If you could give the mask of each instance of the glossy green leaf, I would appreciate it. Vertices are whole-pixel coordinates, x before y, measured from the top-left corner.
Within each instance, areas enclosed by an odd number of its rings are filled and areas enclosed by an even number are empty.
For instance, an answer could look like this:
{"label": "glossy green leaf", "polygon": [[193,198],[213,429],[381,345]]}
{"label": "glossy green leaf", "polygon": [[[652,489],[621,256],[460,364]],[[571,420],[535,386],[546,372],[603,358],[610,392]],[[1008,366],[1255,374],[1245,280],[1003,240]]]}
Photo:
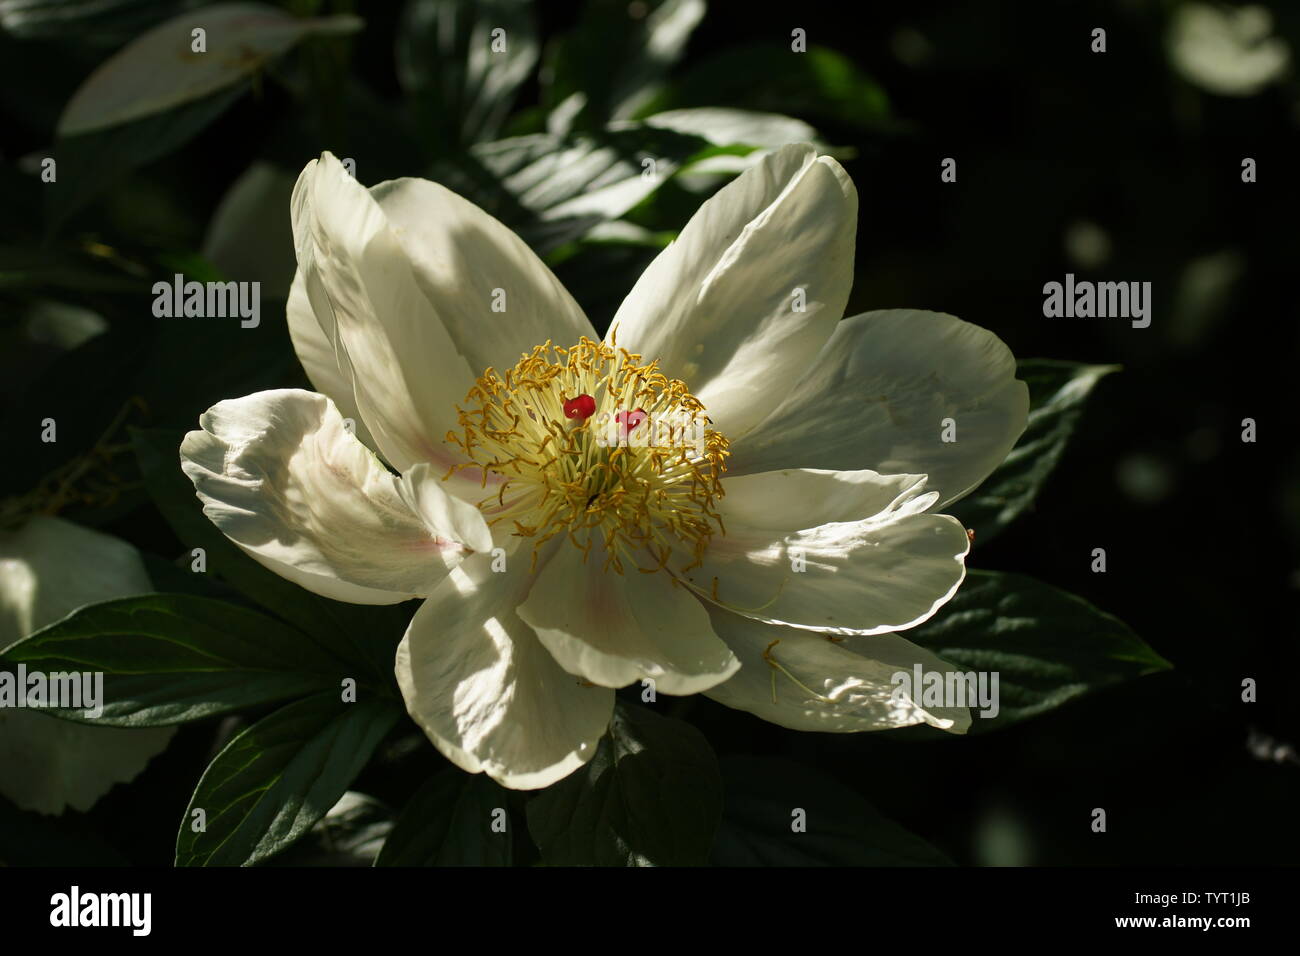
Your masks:
{"label": "glossy green leaf", "polygon": [[706,862],[721,810],[721,784],[715,756],[704,737],[690,724],[660,716],[645,707],[618,705],[607,733],[590,763],[538,794],[527,806],[528,827],[545,863],[555,865],[699,865]]}
{"label": "glossy green leaf", "polygon": [[976,490],[946,510],[976,532],[975,541],[979,544],[987,543],[1031,505],[1060,461],[1094,388],[1103,377],[1117,370],[1119,366],[1103,366],[1041,359],[1020,361],[1016,375],[1028,384],[1030,395],[1030,410],[1025,431],[1005,460]]}
{"label": "glossy green leaf", "polygon": [[21,663],[29,673],[103,672],[103,714],[95,717],[82,710],[50,710],[59,716],[112,726],[154,726],[180,723],[340,687],[350,668],[289,626],[258,612],[207,597],[187,594],[153,594],[90,605],[11,646],[0,657],[0,667],[13,672]]}
{"label": "glossy green leaf", "polygon": [[670,68],[681,58],[692,33],[707,9],[703,0],[659,0],[635,5],[609,0],[593,0],[589,2],[577,27],[555,43],[548,57],[545,103],[552,109],[571,97],[578,97],[578,125],[595,129],[609,120],[630,118],[660,90]]}
{"label": "glossy green leaf", "polygon": [[519,86],[532,74],[540,55],[532,5],[521,0],[414,0],[407,5],[397,37],[397,71],[404,88],[414,96],[420,118],[418,128],[433,136],[435,146],[442,149],[483,141],[496,135],[507,117]]}
{"label": "glossy green leaf", "polygon": [[881,87],[848,57],[828,48],[810,44],[804,53],[793,53],[788,39],[783,43],[764,43],[726,48],[685,67],[679,76],[662,94],[654,98],[637,115],[685,107],[734,107],[772,113],[794,115],[818,124],[827,122],[850,127],[875,128],[889,121],[889,100]]}
{"label": "glossy green leaf", "polygon": [[230,742],[209,765],[195,791],[185,815],[177,841],[176,866],[254,865],[285,849],[308,832],[341,799],[378,744],[402,715],[397,703],[384,699],[361,699],[355,703],[344,703],[337,692],[328,692],[290,704],[253,725]]}
{"label": "glossy green leaf", "polygon": [[903,635],[969,672],[997,673],[997,713],[982,717],[978,708],[972,710],[972,732],[1000,728],[1056,707],[1086,693],[1171,667],[1121,620],[1102,611],[1081,598],[1024,575],[972,570],[953,598],[929,621]]}
{"label": "glossy green leaf", "polygon": [[376,862],[380,866],[509,866],[513,854],[507,811],[507,792],[487,776],[450,769],[433,776],[410,800],[398,818]]}

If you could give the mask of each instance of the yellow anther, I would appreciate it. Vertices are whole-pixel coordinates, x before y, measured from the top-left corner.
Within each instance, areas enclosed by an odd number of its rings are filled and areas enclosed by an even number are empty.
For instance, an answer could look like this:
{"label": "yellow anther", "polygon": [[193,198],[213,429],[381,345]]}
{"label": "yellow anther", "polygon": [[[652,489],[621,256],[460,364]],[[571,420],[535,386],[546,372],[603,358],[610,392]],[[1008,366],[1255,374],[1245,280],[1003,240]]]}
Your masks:
{"label": "yellow anther", "polygon": [[[722,495],[721,479],[729,452],[726,438],[707,425],[703,407],[683,382],[666,377],[655,362],[643,365],[639,354],[584,338],[572,347],[538,346],[502,375],[489,367],[468,392],[465,408],[458,408],[461,433],[447,436],[471,461],[459,467],[479,467],[486,490],[489,471],[507,480],[478,503],[482,510],[492,509],[491,525],[514,526],[516,535],[534,539],[534,559],[541,544],[563,531],[587,555],[598,532],[608,552],[604,567],[622,574],[625,558],[641,571],[665,569],[672,551],[689,555],[697,566],[714,532],[726,533],[713,502]],[[595,412],[578,421],[566,409],[566,403],[578,395],[593,398]],[[654,566],[647,570],[637,556],[643,550]]]}

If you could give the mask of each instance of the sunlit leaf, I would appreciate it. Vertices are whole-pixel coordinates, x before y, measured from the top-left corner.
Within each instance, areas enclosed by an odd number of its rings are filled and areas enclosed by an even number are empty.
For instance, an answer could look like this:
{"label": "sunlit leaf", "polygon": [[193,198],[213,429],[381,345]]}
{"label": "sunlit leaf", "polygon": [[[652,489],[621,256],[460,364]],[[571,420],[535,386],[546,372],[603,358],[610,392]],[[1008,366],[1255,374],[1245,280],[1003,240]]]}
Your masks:
{"label": "sunlit leaf", "polygon": [[[215,93],[247,78],[309,34],[351,32],[362,26],[358,18],[347,16],[298,20],[278,9],[260,4],[219,4],[187,12],[154,27],[113,55],[87,78],[72,97],[59,120],[58,132],[61,137],[80,135],[159,113]],[[196,51],[195,30],[205,31],[203,51]]]}

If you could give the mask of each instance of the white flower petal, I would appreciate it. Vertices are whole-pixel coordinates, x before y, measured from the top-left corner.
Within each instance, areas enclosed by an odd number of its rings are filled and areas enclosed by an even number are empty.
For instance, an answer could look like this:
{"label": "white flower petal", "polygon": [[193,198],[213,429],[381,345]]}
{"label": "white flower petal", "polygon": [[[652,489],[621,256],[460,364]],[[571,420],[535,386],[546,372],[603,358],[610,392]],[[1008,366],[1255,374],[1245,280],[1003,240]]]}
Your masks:
{"label": "white flower petal", "polygon": [[[730,495],[717,504],[726,532],[713,535],[701,563],[691,568],[694,556],[684,551],[674,563],[680,574],[701,596],[732,611],[762,621],[798,628],[845,634],[876,634],[908,628],[924,621],[952,596],[964,577],[969,541],[961,524],[950,516],[924,513],[933,498],[913,476],[878,477],[857,482],[861,499],[849,507],[850,513],[865,504],[880,505],[893,490],[898,494],[876,514],[857,520],[841,520],[801,529],[798,508],[788,504],[752,525],[744,519],[754,503],[769,498],[763,486],[774,493],[783,481],[778,472],[733,481],[742,489],[737,511],[730,511]],[[812,489],[834,485],[838,479],[831,473],[803,473],[793,486]],[[836,503],[832,492],[827,491],[828,502],[813,506],[814,512],[825,511]],[[780,528],[778,519],[797,522]]]}
{"label": "white flower petal", "polygon": [[491,533],[481,512],[475,505],[449,494],[446,482],[427,464],[419,463],[400,478],[399,492],[410,509],[422,518],[428,528],[435,529],[457,541],[463,542],[474,551],[490,551],[493,545]]}
{"label": "white flower petal", "polygon": [[[965,733],[971,721],[969,707],[921,707],[909,692],[915,666],[920,663],[924,673],[943,673],[958,670],[934,654],[894,634],[846,637],[833,641],[822,635],[763,623],[713,607],[710,614],[715,630],[742,662],[741,670],[726,682],[707,691],[706,695],[729,707],[750,712],[770,722],[796,731],[859,732],[907,726],[923,722],[955,733]],[[910,682],[893,681],[894,674],[907,673]]]}
{"label": "white flower petal", "polygon": [[757,474],[723,477],[725,497],[720,504],[725,520],[754,528],[788,530],[837,522],[855,521],[887,514],[906,503],[915,514],[926,510],[938,496],[932,492],[924,493],[927,478],[923,475],[882,475],[871,470],[839,471],[812,469],[787,469]]}
{"label": "white flower petal", "polygon": [[345,171],[338,159],[327,153],[305,167],[293,191],[292,216],[299,268],[310,305],[327,340],[334,342],[339,370],[351,384],[358,408],[385,459],[401,472],[419,460],[448,466],[458,460],[443,439],[456,422],[455,404],[464,398],[475,377],[420,288],[407,255],[375,199]]}
{"label": "white flower petal", "polygon": [[[437,183],[421,179],[406,178],[380,183],[371,190],[412,264],[418,285],[471,369],[477,374],[490,366],[502,371],[513,366],[521,356],[549,340],[560,346],[575,345],[580,337],[597,338],[595,331],[577,303],[550,270],[516,234],[480,208]],[[492,308],[499,300],[501,312]]]}
{"label": "white flower petal", "polygon": [[622,687],[647,677],[654,680],[658,692],[682,695],[700,692],[728,678],[739,666],[734,656],[713,633],[707,613],[698,600],[663,572],[642,573],[629,566],[624,574],[602,570],[605,558],[603,546],[593,546],[585,564],[582,551],[564,541],[540,571],[526,601],[518,609],[519,616],[533,627],[541,640],[564,669],[603,687]]}
{"label": "white flower petal", "polygon": [[350,371],[341,370],[334,345],[322,327],[311,307],[303,272],[300,268],[294,276],[286,306],[287,324],[296,354],[315,390],[331,399],[344,417],[353,421],[353,432],[370,450],[379,451],[358,408],[351,381]]}
{"label": "white flower petal", "polygon": [[[0,651],[85,605],[150,592],[154,590],[138,551],[124,541],[55,517],[35,516],[15,530],[0,533]],[[55,815],[69,807],[80,812],[87,810],[116,783],[133,780],[153,757],[163,750],[175,732],[174,727],[133,729],[101,727],[65,721],[31,709],[0,708],[0,792],[20,808]]]}
{"label": "white flower petal", "polygon": [[[847,470],[870,468],[885,474],[927,474],[927,489],[939,492],[934,511],[972,490],[1002,462],[1025,428],[1028,409],[1028,387],[1015,378],[1015,359],[1006,347],[993,333],[945,314],[906,309],[859,314],[840,323],[816,362],[780,406],[742,442],[733,445],[728,473],[743,474],[793,467]],[[955,442],[942,440],[947,417],[955,424]]]}
{"label": "white flower petal", "polygon": [[216,404],[199,419],[202,430],[189,432],[181,446],[182,468],[194,483],[205,513],[223,533],[260,563],[317,594],[354,604],[389,604],[428,594],[464,554],[465,547],[445,533],[431,531],[403,500],[398,480],[345,427],[337,408],[323,395],[297,390],[274,390]]}
{"label": "white flower petal", "polygon": [[586,685],[560,667],[514,610],[534,581],[526,562],[512,562],[517,568],[493,574],[489,555],[474,555],[456,569],[417,611],[397,652],[396,675],[410,714],[444,756],[469,773],[485,772],[504,786],[519,789],[542,788],[568,775],[592,757],[612,715],[614,696],[611,689]]}
{"label": "white flower petal", "polygon": [[[684,380],[703,403],[716,426],[733,442],[769,414],[814,360],[844,312],[852,282],[857,206],[857,193],[841,166],[806,144],[787,146],[767,156],[703,204],[678,237],[647,269],[617,312],[608,337],[648,361],[658,359],[665,375]],[[796,311],[795,289],[802,289],[804,312]]]}

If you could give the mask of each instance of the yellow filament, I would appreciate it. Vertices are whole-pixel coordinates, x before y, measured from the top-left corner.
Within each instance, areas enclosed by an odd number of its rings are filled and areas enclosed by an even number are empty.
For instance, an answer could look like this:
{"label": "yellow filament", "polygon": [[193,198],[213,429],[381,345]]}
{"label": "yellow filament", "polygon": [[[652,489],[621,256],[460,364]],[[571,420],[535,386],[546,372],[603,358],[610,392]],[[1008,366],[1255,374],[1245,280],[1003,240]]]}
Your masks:
{"label": "yellow filament", "polygon": [[818,693],[810,688],[796,677],[784,666],[779,662],[771,652],[773,647],[780,643],[780,639],[775,639],[768,644],[763,653],[762,657],[771,669],[771,685],[772,701],[775,706],[777,702],[777,685],[776,676],[778,671],[813,698],[824,703],[835,703],[832,699]]}
{"label": "yellow filament", "polygon": [[[598,537],[608,553],[605,566],[623,574],[625,561],[647,573],[665,569],[672,553],[686,551],[698,566],[715,530],[726,533],[714,502],[723,495],[721,480],[729,453],[726,437],[706,426],[704,408],[682,381],[666,377],[655,362],[642,365],[641,356],[584,337],[574,347],[539,345],[503,374],[489,367],[470,390],[463,407],[458,406],[460,431],[447,434],[470,461],[452,468],[479,468],[486,495],[478,504],[493,525],[512,527],[516,536],[532,539],[534,555],[550,539],[564,533],[586,556]],[[609,440],[618,412],[644,411],[643,434],[625,444]],[[565,401],[587,394],[595,400],[595,412],[585,420],[569,420],[564,413]],[[638,444],[664,422],[670,423],[668,443]],[[498,489],[488,489],[489,474],[505,480]],[[687,440],[688,430],[703,438],[698,443]]]}

